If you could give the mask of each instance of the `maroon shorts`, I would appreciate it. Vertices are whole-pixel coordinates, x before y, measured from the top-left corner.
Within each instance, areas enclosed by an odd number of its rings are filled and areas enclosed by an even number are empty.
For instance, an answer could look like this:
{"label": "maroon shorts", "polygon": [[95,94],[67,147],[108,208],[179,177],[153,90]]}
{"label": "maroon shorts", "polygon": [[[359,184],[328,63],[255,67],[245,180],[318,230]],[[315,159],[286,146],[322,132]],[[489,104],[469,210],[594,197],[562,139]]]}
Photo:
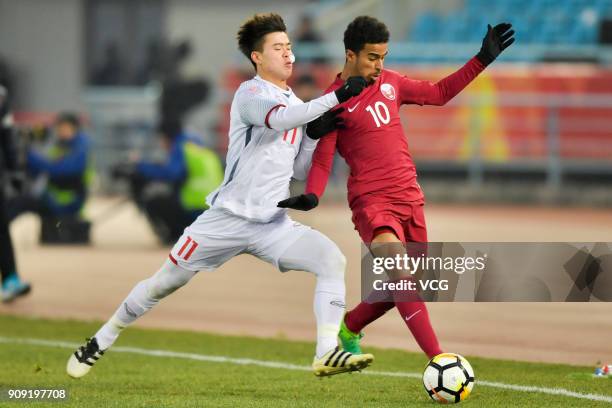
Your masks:
{"label": "maroon shorts", "polygon": [[401,242],[427,242],[427,234],[424,213],[424,202],[421,201],[397,204],[383,203],[375,203],[358,208],[353,209],[353,215],[352,220],[364,243],[370,244],[375,235],[375,230],[382,228],[389,228],[393,230]]}

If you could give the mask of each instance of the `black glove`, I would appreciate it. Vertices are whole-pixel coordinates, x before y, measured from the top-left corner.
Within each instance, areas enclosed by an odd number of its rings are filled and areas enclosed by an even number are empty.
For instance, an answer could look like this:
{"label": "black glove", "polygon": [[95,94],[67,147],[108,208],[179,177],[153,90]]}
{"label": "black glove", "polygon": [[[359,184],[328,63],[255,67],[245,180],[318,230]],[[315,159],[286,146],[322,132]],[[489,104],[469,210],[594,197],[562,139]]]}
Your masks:
{"label": "black glove", "polygon": [[502,51],[512,44],[515,40],[513,36],[515,32],[511,30],[512,25],[508,23],[501,23],[494,27],[488,26],[488,30],[483,40],[481,49],[476,56],[482,63],[483,65],[487,66],[497,58]]}
{"label": "black glove", "polygon": [[367,85],[366,81],[363,77],[357,76],[349,77],[342,86],[335,91],[339,103],[342,103],[354,96],[359,95]]}
{"label": "black glove", "polygon": [[313,193],[307,194],[302,194],[298,196],[291,197],[282,201],[278,202],[277,207],[284,208],[289,208],[304,211],[308,211],[318,206],[318,200],[319,202],[317,195]]}
{"label": "black glove", "polygon": [[342,118],[337,116],[344,111],[344,108],[337,108],[337,109],[328,111],[318,118],[308,123],[306,129],[306,135],[310,138],[316,140],[337,129],[345,128],[344,122]]}

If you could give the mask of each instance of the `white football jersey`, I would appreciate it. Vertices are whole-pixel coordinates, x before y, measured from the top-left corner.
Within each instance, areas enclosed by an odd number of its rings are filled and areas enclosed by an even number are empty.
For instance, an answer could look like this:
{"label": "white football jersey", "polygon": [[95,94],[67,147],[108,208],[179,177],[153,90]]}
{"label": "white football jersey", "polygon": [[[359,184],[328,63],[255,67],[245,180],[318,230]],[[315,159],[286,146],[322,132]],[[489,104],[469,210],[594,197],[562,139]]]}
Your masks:
{"label": "white football jersey", "polygon": [[289,187],[292,176],[303,179],[308,171],[316,142],[304,135],[305,125],[339,103],[333,92],[304,104],[290,89],[285,90],[255,75],[254,78],[241,84],[234,96],[230,112],[229,143],[224,180],[220,187],[207,197],[207,204],[246,219],[257,222],[268,222],[276,217],[284,214],[286,210],[277,207],[277,203],[289,196]]}

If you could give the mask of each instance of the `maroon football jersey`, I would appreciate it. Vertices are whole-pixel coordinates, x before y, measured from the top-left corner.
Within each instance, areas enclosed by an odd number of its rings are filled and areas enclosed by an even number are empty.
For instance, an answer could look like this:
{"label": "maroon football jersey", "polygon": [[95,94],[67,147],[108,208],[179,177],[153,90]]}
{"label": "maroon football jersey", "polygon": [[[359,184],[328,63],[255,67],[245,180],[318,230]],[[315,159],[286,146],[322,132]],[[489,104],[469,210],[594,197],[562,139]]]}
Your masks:
{"label": "maroon football jersey", "polygon": [[[346,110],[340,114],[346,127],[323,137],[319,142],[313,157],[306,188],[306,193],[314,193],[321,198],[327,183],[336,149],[346,161],[350,169],[348,181],[348,199],[350,207],[354,209],[365,206],[371,203],[417,201],[423,199],[423,194],[417,180],[416,169],[408,148],[408,143],[400,120],[399,109],[402,104],[437,105],[444,105],[473,80],[485,68],[475,57],[454,73],[436,83],[428,81],[414,80],[390,70],[383,70],[379,77],[359,95],[350,99],[341,105]],[[339,75],[326,92],[332,91],[340,87],[344,82]]]}

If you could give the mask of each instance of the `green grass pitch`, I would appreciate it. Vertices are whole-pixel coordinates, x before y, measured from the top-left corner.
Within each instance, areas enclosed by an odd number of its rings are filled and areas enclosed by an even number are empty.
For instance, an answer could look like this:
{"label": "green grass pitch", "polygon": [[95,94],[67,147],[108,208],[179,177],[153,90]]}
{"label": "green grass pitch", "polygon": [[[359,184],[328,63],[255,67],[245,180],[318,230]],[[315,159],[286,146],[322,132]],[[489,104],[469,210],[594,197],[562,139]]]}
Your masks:
{"label": "green grass pitch", "polygon": [[[73,350],[60,342],[81,343],[96,331],[101,323],[34,319],[0,316],[0,389],[5,393],[8,388],[67,388],[70,399],[62,402],[10,402],[0,397],[0,406],[15,407],[33,406],[78,407],[341,407],[428,407],[437,406],[425,393],[419,377],[426,363],[424,355],[396,350],[384,350],[366,347],[376,358],[374,364],[363,373],[345,374],[319,380],[306,368],[311,361],[314,345],[306,342],[217,335],[182,331],[127,329],[116,344],[116,351],[111,348],[86,377],[78,380],[70,379],[65,372],[66,361]],[[612,379],[592,377],[593,368],[496,360],[466,356],[475,369],[476,383],[473,394],[461,405],[475,407],[587,407],[612,406]],[[153,356],[142,354],[153,350],[161,350],[180,354]],[[553,394],[557,392],[591,394],[586,398]],[[507,388],[508,384],[540,388],[516,390]],[[272,362],[285,363],[280,367],[263,367]],[[221,357],[221,361],[211,361],[210,356]],[[24,343],[16,339],[31,339]],[[240,359],[252,359],[251,363]]]}

